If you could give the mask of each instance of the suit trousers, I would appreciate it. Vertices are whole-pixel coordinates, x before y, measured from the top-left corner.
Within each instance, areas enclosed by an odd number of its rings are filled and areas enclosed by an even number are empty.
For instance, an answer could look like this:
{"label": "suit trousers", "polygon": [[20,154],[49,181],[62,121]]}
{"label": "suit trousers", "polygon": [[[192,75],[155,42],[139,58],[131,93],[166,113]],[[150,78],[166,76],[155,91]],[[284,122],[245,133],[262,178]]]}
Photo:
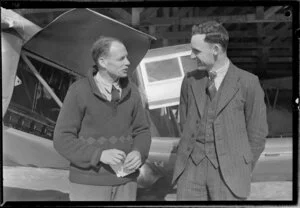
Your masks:
{"label": "suit trousers", "polygon": [[114,186],[98,186],[88,185],[73,183],[70,182],[70,192],[69,197],[71,201],[136,201],[137,183],[136,181],[132,181],[125,184]]}
{"label": "suit trousers", "polygon": [[190,157],[189,157],[187,166],[178,180],[177,187],[177,200],[181,200],[188,201],[190,200],[195,201],[204,201],[227,200],[244,200],[243,198],[239,198],[233,194],[229,188],[224,181],[220,169],[220,165],[217,169],[212,165],[208,158],[206,157],[196,166]]}

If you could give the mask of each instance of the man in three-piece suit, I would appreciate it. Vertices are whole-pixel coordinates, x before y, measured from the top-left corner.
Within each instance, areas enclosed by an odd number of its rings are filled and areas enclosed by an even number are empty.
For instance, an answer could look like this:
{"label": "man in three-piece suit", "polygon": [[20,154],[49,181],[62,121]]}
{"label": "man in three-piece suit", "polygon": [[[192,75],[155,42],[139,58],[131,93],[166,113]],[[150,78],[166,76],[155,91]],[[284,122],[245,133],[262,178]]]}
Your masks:
{"label": "man in three-piece suit", "polygon": [[250,191],[251,173],[257,160],[265,147],[265,139],[268,133],[264,95],[257,76],[238,68],[228,59],[226,52],[229,38],[226,29],[220,24],[215,21],[210,21],[193,26],[191,41],[192,52],[191,57],[197,60],[198,70],[187,73],[182,83],[180,101],[180,121],[182,134],[178,149],[173,178],[173,183],[177,183],[177,200],[242,200],[246,199]]}

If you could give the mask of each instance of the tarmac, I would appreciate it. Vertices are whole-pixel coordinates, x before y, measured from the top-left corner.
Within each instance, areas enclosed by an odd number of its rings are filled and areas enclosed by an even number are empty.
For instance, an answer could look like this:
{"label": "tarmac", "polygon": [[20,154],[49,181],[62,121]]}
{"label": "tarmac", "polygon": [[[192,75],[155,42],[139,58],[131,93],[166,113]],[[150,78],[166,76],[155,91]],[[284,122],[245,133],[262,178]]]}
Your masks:
{"label": "tarmac", "polygon": [[[68,190],[69,185],[68,176],[68,170],[60,170],[43,168],[25,167],[21,167],[3,166],[3,184],[4,188],[3,191],[5,201],[69,201]],[[292,181],[270,181],[268,182],[256,182],[251,184],[251,193],[248,199],[249,201],[253,200],[258,201],[292,201],[293,191],[292,187],[293,185]],[[174,191],[169,194],[162,196],[163,198],[156,198],[158,191],[162,192],[164,187],[155,187],[151,190],[145,191],[141,191],[138,197],[138,201],[175,201],[176,195]]]}
{"label": "tarmac", "polygon": [[[279,181],[281,182],[276,181],[272,181],[270,182],[256,182],[251,184],[251,191],[250,195],[247,200],[264,201],[277,201],[284,200],[291,201],[293,192],[292,187],[292,182],[290,181]],[[171,195],[167,195],[165,199],[168,201],[174,201],[176,197],[175,194],[169,194]]]}

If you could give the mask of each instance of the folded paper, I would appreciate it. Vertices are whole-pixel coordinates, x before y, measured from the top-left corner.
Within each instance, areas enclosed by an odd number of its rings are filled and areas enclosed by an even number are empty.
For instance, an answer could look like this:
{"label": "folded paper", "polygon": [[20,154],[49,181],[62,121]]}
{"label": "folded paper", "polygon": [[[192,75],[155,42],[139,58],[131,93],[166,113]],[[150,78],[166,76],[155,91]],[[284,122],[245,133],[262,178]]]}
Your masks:
{"label": "folded paper", "polygon": [[110,165],[110,166],[114,171],[116,173],[117,177],[124,177],[134,172],[135,172],[135,170],[131,170],[131,171],[125,168],[124,169],[124,164],[122,163],[121,163],[114,165]]}

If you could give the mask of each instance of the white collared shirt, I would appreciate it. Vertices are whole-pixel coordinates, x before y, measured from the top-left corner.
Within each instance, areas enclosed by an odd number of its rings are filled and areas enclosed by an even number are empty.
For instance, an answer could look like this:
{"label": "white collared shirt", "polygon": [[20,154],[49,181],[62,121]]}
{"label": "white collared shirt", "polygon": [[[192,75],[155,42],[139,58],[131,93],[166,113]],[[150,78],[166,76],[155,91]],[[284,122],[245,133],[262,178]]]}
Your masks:
{"label": "white collared shirt", "polygon": [[97,73],[94,77],[94,79],[99,90],[102,95],[103,96],[109,101],[111,101],[111,95],[112,85],[114,85],[116,89],[118,89],[121,97],[122,90],[119,84],[119,80],[118,80],[112,84],[106,80],[101,76],[99,72],[97,72]]}
{"label": "white collared shirt", "polygon": [[228,70],[230,63],[229,59],[228,58],[226,64],[222,67],[218,69],[214,70],[217,74],[217,75],[214,80],[217,91],[218,90]]}

